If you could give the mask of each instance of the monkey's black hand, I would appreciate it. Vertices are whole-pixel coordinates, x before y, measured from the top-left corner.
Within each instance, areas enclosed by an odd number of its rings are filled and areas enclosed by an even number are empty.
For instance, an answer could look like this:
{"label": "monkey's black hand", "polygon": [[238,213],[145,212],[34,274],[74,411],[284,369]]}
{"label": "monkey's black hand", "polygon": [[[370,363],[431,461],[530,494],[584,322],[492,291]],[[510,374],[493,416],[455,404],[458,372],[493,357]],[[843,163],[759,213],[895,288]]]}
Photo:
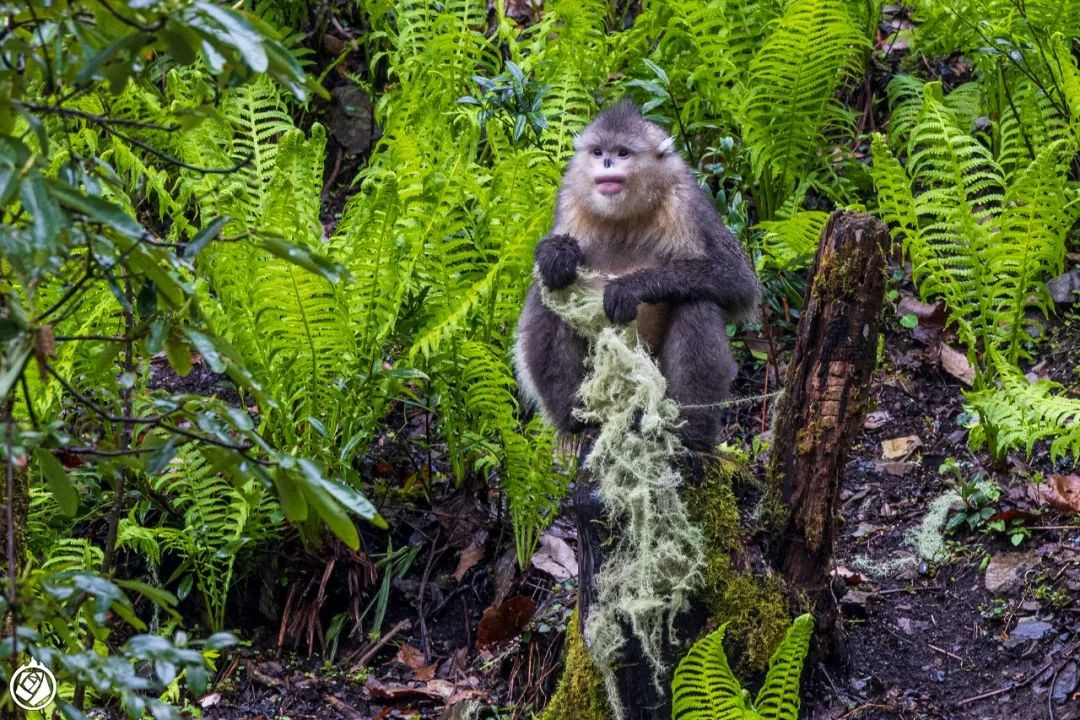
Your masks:
{"label": "monkey's black hand", "polygon": [[637,307],[641,300],[641,293],[639,284],[635,278],[629,276],[614,279],[608,282],[605,287],[603,304],[605,313],[610,320],[615,323],[627,323],[637,318]]}
{"label": "monkey's black hand", "polygon": [[577,240],[568,235],[551,235],[542,240],[537,247],[535,255],[542,281],[549,289],[558,290],[568,287],[576,279],[577,269],[582,260],[582,253]]}

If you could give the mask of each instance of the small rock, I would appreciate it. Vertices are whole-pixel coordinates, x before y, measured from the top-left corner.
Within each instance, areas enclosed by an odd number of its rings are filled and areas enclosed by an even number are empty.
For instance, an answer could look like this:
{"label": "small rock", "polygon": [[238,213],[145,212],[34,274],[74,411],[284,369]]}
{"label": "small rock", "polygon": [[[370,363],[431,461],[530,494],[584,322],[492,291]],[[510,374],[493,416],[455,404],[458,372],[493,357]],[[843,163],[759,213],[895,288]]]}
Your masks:
{"label": "small rock", "polygon": [[1038,611],[1041,606],[1039,602],[1030,600],[1022,602],[1019,608],[1024,611],[1033,613]]}
{"label": "small rock", "polygon": [[899,477],[905,476],[918,467],[918,463],[890,461],[891,462],[881,462],[876,464],[877,469],[890,476]]}
{"label": "small rock", "polygon": [[867,611],[874,594],[873,593],[850,589],[841,599],[841,606],[849,610],[865,615]]}
{"label": "small rock", "polygon": [[1061,304],[1070,304],[1080,300],[1080,268],[1073,268],[1062,275],[1047,282],[1047,287],[1054,302]]}
{"label": "small rock", "polygon": [[1056,680],[1052,688],[1052,697],[1055,704],[1064,705],[1080,684],[1080,668],[1076,661],[1071,660],[1058,672]]}
{"label": "small rock", "polygon": [[1005,647],[1009,648],[1013,648],[1028,642],[1037,641],[1054,632],[1055,628],[1050,623],[1032,618],[1022,618],[1004,642]]}
{"label": "small rock", "polygon": [[850,681],[850,685],[855,692],[863,692],[869,684],[871,678],[869,676],[864,678],[852,678]]}
{"label": "small rock", "polygon": [[881,526],[865,522],[860,522],[856,528],[852,533],[852,538],[862,538],[875,533],[881,529]]}
{"label": "small rock", "polygon": [[899,617],[896,622],[899,629],[907,635],[914,635],[915,630],[911,619],[906,617]]}
{"label": "small rock", "polygon": [[1040,562],[1031,552],[1006,552],[992,557],[985,571],[984,583],[987,590],[994,593],[1007,593],[1017,590],[1022,585],[1023,573]]}

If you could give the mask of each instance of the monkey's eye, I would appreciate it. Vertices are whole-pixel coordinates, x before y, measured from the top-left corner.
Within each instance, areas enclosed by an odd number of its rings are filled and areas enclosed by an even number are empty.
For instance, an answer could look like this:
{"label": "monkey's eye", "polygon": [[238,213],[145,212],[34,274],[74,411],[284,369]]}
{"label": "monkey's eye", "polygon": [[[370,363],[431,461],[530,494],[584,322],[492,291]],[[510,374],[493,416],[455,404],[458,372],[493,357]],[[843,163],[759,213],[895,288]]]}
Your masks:
{"label": "monkey's eye", "polygon": [[603,154],[602,150],[598,148],[594,148],[591,152],[591,154],[595,157],[601,157]]}
{"label": "monkey's eye", "polygon": [[631,151],[626,148],[620,148],[618,151],[618,157],[623,158],[627,157],[631,155]]}

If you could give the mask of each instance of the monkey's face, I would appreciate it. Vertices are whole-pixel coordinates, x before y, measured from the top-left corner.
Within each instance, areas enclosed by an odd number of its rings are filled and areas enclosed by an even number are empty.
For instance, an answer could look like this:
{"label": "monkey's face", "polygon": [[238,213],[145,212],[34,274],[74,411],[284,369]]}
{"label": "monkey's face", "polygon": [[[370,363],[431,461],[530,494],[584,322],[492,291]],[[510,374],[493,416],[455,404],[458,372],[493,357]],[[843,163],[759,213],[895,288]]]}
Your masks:
{"label": "monkey's face", "polygon": [[672,140],[657,126],[639,118],[634,130],[589,126],[576,143],[577,150],[566,175],[566,187],[575,201],[595,214],[613,220],[629,219],[653,211],[675,181],[683,162],[672,151]]}

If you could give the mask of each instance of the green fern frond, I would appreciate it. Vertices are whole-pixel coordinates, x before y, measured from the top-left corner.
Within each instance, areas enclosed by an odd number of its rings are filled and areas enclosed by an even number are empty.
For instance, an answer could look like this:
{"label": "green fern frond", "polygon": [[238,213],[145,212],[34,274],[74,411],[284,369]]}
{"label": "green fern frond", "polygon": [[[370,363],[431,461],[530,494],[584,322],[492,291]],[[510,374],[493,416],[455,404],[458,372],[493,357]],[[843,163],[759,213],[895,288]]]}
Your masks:
{"label": "green fern frond", "polygon": [[749,696],[731,671],[722,643],[726,624],[693,645],[676,669],[672,686],[673,698],[673,720],[746,720],[752,709],[748,701]]}
{"label": "green fern frond", "polygon": [[773,720],[798,720],[800,701],[799,690],[804,660],[807,654],[814,627],[813,617],[809,614],[804,614],[796,618],[771,658],[765,681],[755,700],[756,711],[766,718]]}
{"label": "green fern frond", "polygon": [[761,222],[756,226],[765,231],[761,241],[764,256],[772,266],[779,270],[788,271],[807,267],[813,259],[823,231],[830,213],[819,211],[798,211],[789,219]]}
{"label": "green fern frond", "polygon": [[695,643],[676,668],[673,685],[673,720],[798,720],[800,680],[814,625],[812,615],[804,614],[795,619],[784,638],[771,657],[765,681],[755,701],[751,704],[749,693],[743,688],[730,669],[722,643],[727,624]]}
{"label": "green fern frond", "polygon": [[[993,311],[999,322],[1010,328],[1023,328],[1027,311],[1034,309],[1048,315],[1053,306],[1044,282],[1061,272],[1064,264],[1066,234],[1080,216],[1080,205],[1068,202],[1066,178],[1068,162],[1073,154],[1063,141],[1043,145],[1034,160],[1018,173],[1006,192],[1004,207],[999,219],[1000,225],[999,240],[987,248],[986,255],[989,272],[998,280],[987,289],[992,293]],[[1025,354],[1021,345],[1022,332],[1007,333],[1006,358],[1013,363]]]}
{"label": "green fern frond", "polygon": [[1009,179],[1025,168],[1046,145],[1068,138],[1067,119],[1059,114],[1050,100],[1039,88],[1026,79],[1013,80],[1011,75],[1001,90],[1006,97],[998,102],[1001,108],[1001,119],[996,125],[997,158]]}
{"label": "green fern frond", "polygon": [[84,538],[62,538],[57,539],[46,555],[42,564],[42,569],[51,574],[66,571],[96,571],[100,566],[104,555],[103,550]]}
{"label": "green fern frond", "polygon": [[1037,442],[1050,439],[1051,458],[1056,461],[1064,457],[1080,458],[1080,400],[1064,396],[1062,385],[1045,380],[1033,383],[1018,369],[998,354],[993,362],[998,372],[999,386],[974,391],[966,394],[967,401],[980,417],[980,423],[972,428],[969,440],[975,448],[985,444],[996,457],[1003,457],[1010,449],[1024,447],[1029,454]]}
{"label": "green fern frond", "polygon": [[851,125],[851,117],[834,98],[837,87],[860,70],[861,52],[867,41],[849,15],[844,4],[835,0],[794,0],[781,17],[772,23],[770,33],[751,63],[748,89],[742,108],[744,138],[750,148],[755,175],[761,177],[768,171],[785,193],[795,186],[821,148],[829,146],[825,133],[845,132]]}
{"label": "green fern frond", "polygon": [[141,526],[134,511],[122,521],[118,530],[118,545],[143,551],[152,561],[163,553],[172,554],[194,578],[194,583],[205,603],[209,622],[216,628],[223,626],[225,607],[236,564],[245,546],[265,544],[278,536],[281,516],[276,503],[255,479],[237,487],[218,473],[204,451],[193,446],[182,447],[163,473],[150,479],[154,490],[170,500],[174,508],[183,514],[182,525]]}

